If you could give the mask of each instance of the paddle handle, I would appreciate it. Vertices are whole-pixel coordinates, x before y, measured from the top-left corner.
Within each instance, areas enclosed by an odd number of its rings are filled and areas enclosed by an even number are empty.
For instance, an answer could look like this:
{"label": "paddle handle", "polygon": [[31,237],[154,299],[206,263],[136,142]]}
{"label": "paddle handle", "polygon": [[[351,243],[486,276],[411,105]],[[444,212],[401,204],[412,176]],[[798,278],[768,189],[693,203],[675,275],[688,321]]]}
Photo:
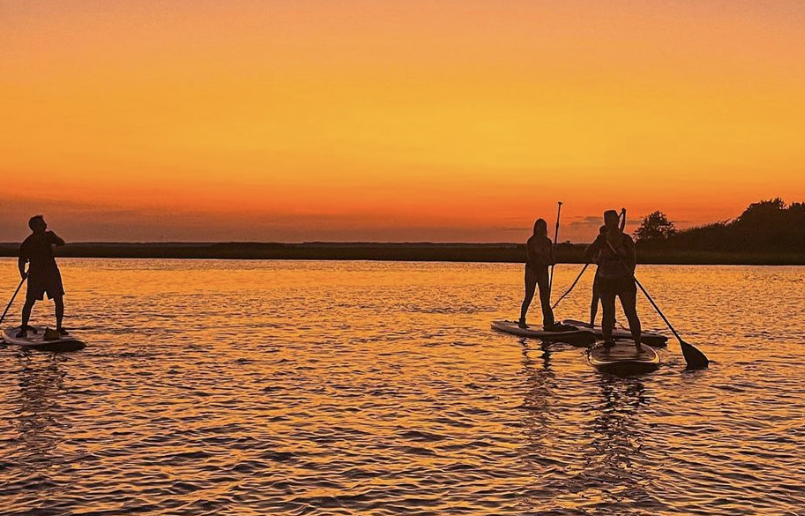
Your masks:
{"label": "paddle handle", "polygon": [[3,313],[0,317],[0,325],[2,324],[8,312],[20,290],[27,278],[27,275],[22,278],[19,284],[11,299],[5,309]]}
{"label": "paddle handle", "polygon": [[[559,201],[556,221],[555,232],[555,237],[552,245],[554,250],[556,249],[558,241],[558,237],[560,224],[560,220],[561,210],[563,202]],[[550,298],[550,294],[552,291],[552,287],[554,275],[555,263],[552,262],[549,283],[549,300]],[[555,262],[556,258],[554,253],[553,261]]]}

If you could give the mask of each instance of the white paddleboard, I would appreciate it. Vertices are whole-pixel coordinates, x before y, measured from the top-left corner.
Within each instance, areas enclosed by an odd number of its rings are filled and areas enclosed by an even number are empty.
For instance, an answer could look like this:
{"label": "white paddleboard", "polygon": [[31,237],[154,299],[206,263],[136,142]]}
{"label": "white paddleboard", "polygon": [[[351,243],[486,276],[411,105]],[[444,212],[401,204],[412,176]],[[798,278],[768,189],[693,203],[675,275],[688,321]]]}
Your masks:
{"label": "white paddleboard", "polygon": [[593,333],[588,330],[582,329],[577,329],[566,331],[547,331],[538,327],[520,328],[518,322],[505,320],[496,320],[491,323],[491,329],[522,337],[535,338],[550,342],[562,342],[572,344],[588,346],[595,342],[596,339]]}
{"label": "white paddleboard", "polygon": [[20,330],[20,327],[7,328],[3,333],[2,337],[4,342],[8,344],[18,345],[22,348],[40,351],[51,351],[55,352],[68,351],[77,351],[86,347],[85,343],[79,339],[69,334],[53,340],[44,340],[45,328],[35,326],[28,330],[26,337],[22,338],[15,337]]}

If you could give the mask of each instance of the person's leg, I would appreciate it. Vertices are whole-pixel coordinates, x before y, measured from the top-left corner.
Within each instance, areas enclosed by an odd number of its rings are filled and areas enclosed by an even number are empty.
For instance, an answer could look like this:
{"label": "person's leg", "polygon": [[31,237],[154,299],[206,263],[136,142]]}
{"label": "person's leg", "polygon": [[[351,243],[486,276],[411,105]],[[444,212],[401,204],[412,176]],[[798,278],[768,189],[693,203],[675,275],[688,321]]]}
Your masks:
{"label": "person's leg", "polygon": [[593,282],[592,291],[592,295],[590,307],[590,327],[594,328],[597,315],[598,311],[598,307],[601,299],[600,292],[600,283],[597,270]]}
{"label": "person's leg", "polygon": [[550,282],[547,267],[544,271],[540,271],[537,276],[537,283],[539,287],[540,300],[543,317],[543,328],[550,331],[555,325],[554,316],[550,301]]}
{"label": "person's leg", "polygon": [[600,291],[601,302],[603,315],[602,326],[602,331],[605,343],[610,343],[613,341],[612,336],[615,318],[615,292],[606,286],[602,280]]}
{"label": "person's leg", "polygon": [[526,315],[535,293],[537,282],[536,275],[527,268],[525,272],[525,293],[521,308],[521,313],[519,322],[521,327],[526,328]]}
{"label": "person's leg", "polygon": [[633,339],[637,348],[641,350],[641,342],[642,330],[640,321],[636,310],[637,292],[633,281],[630,277],[629,283],[623,285],[618,294],[625,314],[627,318]]}
{"label": "person's leg", "polygon": [[55,313],[57,325],[57,330],[62,334],[66,334],[67,332],[63,330],[64,304],[64,300],[62,295],[54,295]]}
{"label": "person's leg", "polygon": [[20,332],[17,335],[18,338],[23,338],[27,337],[27,331],[33,307],[36,301],[35,297],[31,296],[27,296],[25,303],[22,310],[22,320]]}

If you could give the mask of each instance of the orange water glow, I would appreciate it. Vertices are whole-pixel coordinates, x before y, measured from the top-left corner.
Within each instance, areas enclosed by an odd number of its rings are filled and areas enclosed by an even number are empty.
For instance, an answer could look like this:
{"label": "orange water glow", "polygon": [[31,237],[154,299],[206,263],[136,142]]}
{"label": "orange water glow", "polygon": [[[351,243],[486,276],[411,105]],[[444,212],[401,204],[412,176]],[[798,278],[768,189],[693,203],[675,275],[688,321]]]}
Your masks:
{"label": "orange water glow", "polygon": [[566,202],[564,239],[589,240],[603,208],[627,206],[634,218],[659,208],[683,226],[733,217],[749,202],[780,195],[796,201],[805,198],[803,135],[805,131],[805,35],[802,4],[796,1],[630,2],[626,1],[504,2],[278,1],[228,1],[0,2],[0,169],[5,198],[0,207],[0,240],[22,238],[29,214],[43,211],[69,240],[369,240],[510,241],[523,239],[536,215],[553,219],[557,199]]}
{"label": "orange water glow", "polygon": [[[686,266],[639,266],[638,275],[682,335],[705,351],[712,362],[708,370],[687,372],[678,345],[645,299],[637,301],[644,328],[663,331],[671,338],[657,372],[623,378],[597,373],[585,360],[586,349],[560,343],[548,345],[489,330],[490,320],[517,317],[522,294],[523,265],[375,262],[60,259],[67,292],[67,326],[89,344],[84,351],[54,355],[0,346],[0,481],[4,514],[198,514],[431,515],[615,514],[624,516],[701,514],[703,506],[711,516],[800,514],[805,498],[805,462],[805,364],[799,358],[804,336],[802,325],[802,267]],[[586,318],[594,274],[589,271],[557,309],[557,317]],[[10,293],[18,282],[14,258],[0,258],[0,292]],[[583,266],[559,265],[554,292],[565,291]],[[53,303],[37,303],[32,323],[53,325]],[[6,324],[19,324],[19,303],[10,311]],[[531,322],[539,322],[539,306],[532,306]]]}

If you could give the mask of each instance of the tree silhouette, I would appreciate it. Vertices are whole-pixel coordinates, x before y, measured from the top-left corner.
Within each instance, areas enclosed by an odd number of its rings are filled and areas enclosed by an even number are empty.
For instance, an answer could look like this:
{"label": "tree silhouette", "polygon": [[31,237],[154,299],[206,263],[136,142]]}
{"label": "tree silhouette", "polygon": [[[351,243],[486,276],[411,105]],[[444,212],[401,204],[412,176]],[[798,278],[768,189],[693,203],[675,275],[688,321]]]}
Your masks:
{"label": "tree silhouette", "polygon": [[656,226],[663,220],[657,216],[655,221],[651,220],[653,216],[662,215],[659,211],[648,216],[636,234],[638,241],[649,247],[693,251],[754,253],[805,252],[805,203],[797,202],[788,205],[780,198],[756,202],[748,206],[740,216],[735,219],[709,224],[672,233],[668,238],[659,238]]}
{"label": "tree silhouette", "polygon": [[646,216],[638,229],[634,233],[638,242],[644,242],[666,240],[675,235],[677,231],[672,222],[668,220],[667,216],[662,212],[658,210]]}

